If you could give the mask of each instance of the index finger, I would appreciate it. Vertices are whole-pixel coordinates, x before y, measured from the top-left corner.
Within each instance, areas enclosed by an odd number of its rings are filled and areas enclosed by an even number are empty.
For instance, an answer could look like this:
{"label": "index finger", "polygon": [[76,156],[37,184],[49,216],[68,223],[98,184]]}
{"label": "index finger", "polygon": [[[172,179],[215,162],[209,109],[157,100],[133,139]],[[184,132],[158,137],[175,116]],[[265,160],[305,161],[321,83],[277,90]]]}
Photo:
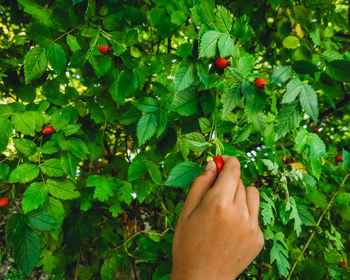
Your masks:
{"label": "index finger", "polygon": [[233,201],[237,188],[237,187],[240,182],[240,174],[241,176],[240,167],[240,163],[238,159],[234,157],[228,156],[222,156],[224,163],[223,169],[217,179],[215,184],[212,188],[212,192],[216,193],[218,195]]}

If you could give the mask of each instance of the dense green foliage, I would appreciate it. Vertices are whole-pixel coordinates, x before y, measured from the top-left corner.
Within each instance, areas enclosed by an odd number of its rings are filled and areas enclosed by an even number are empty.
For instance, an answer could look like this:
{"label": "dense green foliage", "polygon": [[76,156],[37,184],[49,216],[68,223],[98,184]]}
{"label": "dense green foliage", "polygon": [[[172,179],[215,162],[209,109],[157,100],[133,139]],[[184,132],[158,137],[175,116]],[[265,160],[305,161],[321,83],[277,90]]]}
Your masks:
{"label": "dense green foliage", "polygon": [[[238,157],[241,162],[242,177],[245,184],[258,186],[261,196],[261,224],[266,241],[263,251],[242,275],[240,279],[350,279],[350,272],[338,262],[348,263],[350,248],[350,185],[348,180],[350,164],[350,57],[349,8],[346,0],[266,0],[262,1],[166,0],[125,1],[121,0],[20,0],[0,2],[0,195],[10,198],[10,207],[0,208],[1,217],[9,216],[6,229],[6,248],[0,254],[2,261],[14,259],[13,266],[5,279],[24,279],[31,276],[33,269],[49,274],[55,279],[170,279],[172,238],[177,219],[191,182],[202,171],[205,164],[216,155],[226,154]],[[224,70],[215,69],[214,62],[217,57],[226,57],[232,64]],[[259,76],[267,79],[266,91],[255,89],[254,82]],[[106,55],[100,54],[99,45],[108,45],[112,50]],[[43,134],[42,129],[51,124],[56,131],[52,134]],[[337,162],[334,157],[341,154],[344,162]]]}

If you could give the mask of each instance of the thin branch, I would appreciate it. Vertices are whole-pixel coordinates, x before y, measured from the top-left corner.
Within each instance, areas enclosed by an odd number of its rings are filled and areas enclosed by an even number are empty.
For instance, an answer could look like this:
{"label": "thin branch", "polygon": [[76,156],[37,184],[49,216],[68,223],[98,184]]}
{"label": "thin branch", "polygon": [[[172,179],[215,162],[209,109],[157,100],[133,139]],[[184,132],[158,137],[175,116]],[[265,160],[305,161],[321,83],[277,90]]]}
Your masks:
{"label": "thin branch", "polygon": [[304,254],[315,235],[318,228],[325,215],[331,207],[333,202],[336,197],[343,189],[346,182],[350,175],[350,171],[344,178],[338,190],[334,193],[326,207],[319,218],[316,224],[315,228],[307,241],[303,249],[298,256],[292,267],[286,280],[290,280],[294,270]]}

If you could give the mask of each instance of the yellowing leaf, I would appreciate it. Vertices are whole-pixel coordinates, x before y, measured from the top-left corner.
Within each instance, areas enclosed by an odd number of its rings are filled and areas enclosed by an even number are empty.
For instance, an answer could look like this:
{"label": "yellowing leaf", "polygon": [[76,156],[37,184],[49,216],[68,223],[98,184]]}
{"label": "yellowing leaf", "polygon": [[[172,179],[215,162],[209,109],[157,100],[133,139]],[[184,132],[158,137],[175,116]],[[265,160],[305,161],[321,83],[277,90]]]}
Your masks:
{"label": "yellowing leaf", "polygon": [[304,165],[302,163],[298,162],[293,162],[295,163],[288,164],[293,167],[294,167],[300,171],[304,174],[307,174],[307,172]]}
{"label": "yellowing leaf", "polygon": [[295,26],[297,27],[295,28],[297,36],[302,39],[303,38],[305,33],[304,33],[303,29],[302,29],[300,24],[299,23]]}

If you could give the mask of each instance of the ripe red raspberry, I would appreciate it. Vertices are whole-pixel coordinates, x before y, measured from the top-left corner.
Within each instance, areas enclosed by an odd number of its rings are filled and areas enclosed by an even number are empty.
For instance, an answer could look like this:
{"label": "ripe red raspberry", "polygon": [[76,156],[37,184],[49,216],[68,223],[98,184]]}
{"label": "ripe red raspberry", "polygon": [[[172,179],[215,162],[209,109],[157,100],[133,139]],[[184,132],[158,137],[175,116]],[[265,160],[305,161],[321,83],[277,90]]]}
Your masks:
{"label": "ripe red raspberry", "polygon": [[260,78],[256,79],[255,83],[255,87],[259,90],[265,90],[267,85],[267,83],[265,79],[263,78]]}
{"label": "ripe red raspberry", "polygon": [[215,163],[217,168],[217,172],[220,173],[222,171],[224,164],[224,162],[221,156],[215,156],[213,160],[214,160]]}
{"label": "ripe red raspberry", "polygon": [[43,134],[51,134],[55,132],[54,128],[50,125],[50,126],[45,127],[42,131]]}
{"label": "ripe red raspberry", "polygon": [[336,155],[335,158],[336,161],[339,162],[343,162],[343,158],[342,155]]}
{"label": "ripe red raspberry", "polygon": [[2,198],[0,200],[0,207],[4,207],[8,205],[9,203],[9,199],[6,197]]}
{"label": "ripe red raspberry", "polygon": [[216,59],[215,63],[217,67],[222,69],[226,68],[226,67],[231,65],[231,63],[224,58],[220,58]]}
{"label": "ripe red raspberry", "polygon": [[318,133],[319,132],[319,128],[315,126],[312,126],[312,129],[314,133]]}
{"label": "ripe red raspberry", "polygon": [[108,54],[109,48],[107,45],[100,45],[98,48],[100,53],[104,55]]}

